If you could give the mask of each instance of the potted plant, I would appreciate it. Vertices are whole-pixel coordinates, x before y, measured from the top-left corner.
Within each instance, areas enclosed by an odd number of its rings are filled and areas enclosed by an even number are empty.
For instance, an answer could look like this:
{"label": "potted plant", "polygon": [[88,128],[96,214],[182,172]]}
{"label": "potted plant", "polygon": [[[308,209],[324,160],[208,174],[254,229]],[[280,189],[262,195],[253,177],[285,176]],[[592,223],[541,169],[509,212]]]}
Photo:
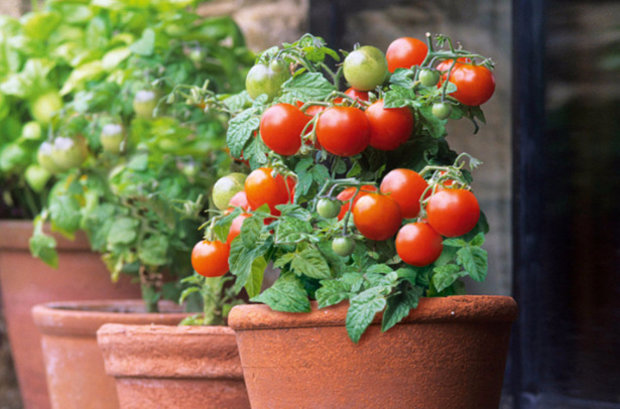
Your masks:
{"label": "potted plant", "polygon": [[[493,408],[498,406],[511,324],[516,316],[516,304],[511,297],[464,295],[463,276],[482,282],[487,275],[487,255],[482,246],[488,226],[471,187],[473,170],[481,163],[467,154],[451,151],[446,138],[447,121],[469,118],[476,133],[485,119],[480,106],[492,96],[495,86],[490,59],[456,46],[449,37],[426,35],[426,42],[411,38],[396,39],[384,53],[373,46],[358,47],[349,53],[330,50],[322,39],[306,34],[299,41],[264,51],[248,74],[245,92],[224,99],[206,91],[204,98],[207,108],[230,113],[227,145],[233,157],[248,161],[252,171],[243,183],[247,206],[210,218],[205,239],[194,247],[195,270],[206,275],[223,275],[229,270],[235,277],[234,290],[245,289],[253,301],[267,305],[239,305],[230,312],[229,325],[235,330],[252,408],[276,407],[389,407]],[[270,262],[280,271],[275,283],[261,292],[264,270]]]}
{"label": "potted plant", "polygon": [[[113,380],[105,376],[102,359],[96,345],[95,330],[105,322],[177,324],[186,314],[180,314],[180,307],[171,308],[159,300],[166,298],[176,300],[183,287],[179,280],[192,272],[187,256],[198,236],[199,214],[207,205],[206,197],[217,174],[229,169],[230,159],[223,149],[223,125],[218,116],[206,113],[198,106],[189,107],[182,101],[163,98],[181,81],[219,92],[232,92],[240,87],[252,55],[245,47],[238,27],[228,18],[202,19],[193,12],[194,2],[164,2],[136,5],[116,3],[68,4],[52,2],[46,5],[46,14],[73,13],[88,15],[84,38],[70,37],[76,41],[63,44],[75,52],[93,50],[81,70],[64,76],[60,94],[66,95],[62,109],[52,115],[41,144],[35,154],[39,165],[52,175],[42,210],[35,219],[30,245],[31,253],[51,265],[62,263],[64,254],[57,254],[56,239],[46,233],[45,225],[63,238],[75,238],[93,250],[91,261],[101,258],[108,270],[106,280],[118,280],[124,277],[140,283],[144,302],[101,302],[116,297],[103,295],[88,297],[99,301],[81,304],[73,302],[40,305],[32,311],[42,336],[52,408],[117,407]],[[66,351],[74,351],[77,345],[83,346],[92,358],[75,361]],[[199,299],[188,299],[188,308],[200,308]],[[81,299],[61,294],[48,301]],[[88,277],[91,266],[78,267],[82,276]],[[42,408],[48,405],[41,400],[34,404]],[[98,284],[86,280],[84,287]]]}

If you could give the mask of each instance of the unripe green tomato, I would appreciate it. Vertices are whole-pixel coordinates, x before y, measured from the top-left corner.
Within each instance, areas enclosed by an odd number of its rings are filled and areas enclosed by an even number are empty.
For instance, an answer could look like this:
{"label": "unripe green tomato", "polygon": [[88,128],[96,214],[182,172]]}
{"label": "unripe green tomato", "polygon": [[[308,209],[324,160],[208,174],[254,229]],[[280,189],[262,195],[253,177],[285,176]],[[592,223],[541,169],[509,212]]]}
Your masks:
{"label": "unripe green tomato", "polygon": [[4,172],[19,172],[24,170],[29,161],[29,155],[26,149],[25,149],[17,143],[10,143],[4,147],[0,152],[0,170]]}
{"label": "unripe green tomato", "polygon": [[40,193],[43,189],[51,176],[50,172],[38,164],[32,164],[26,169],[25,176],[26,181],[28,184],[35,192]]}
{"label": "unripe green tomato", "polygon": [[438,83],[439,79],[440,76],[438,71],[429,69],[425,69],[421,70],[418,77],[421,84],[426,87],[430,87],[434,86]]}
{"label": "unripe green tomato", "polygon": [[213,186],[212,197],[213,202],[218,209],[222,210],[226,210],[229,206],[230,199],[237,193],[244,190],[244,185],[247,175],[240,173],[231,173],[219,179]]}
{"label": "unripe green tomato", "polygon": [[53,145],[49,142],[46,141],[41,144],[37,153],[37,160],[40,166],[52,174],[59,173],[62,169],[57,165],[56,165],[52,157],[52,153],[54,149]]}
{"label": "unripe green tomato", "polygon": [[133,108],[135,113],[137,117],[145,119],[152,119],[154,111],[157,105],[157,95],[154,91],[146,90],[141,90],[136,93],[133,102]]}
{"label": "unripe green tomato", "polygon": [[345,78],[351,86],[357,90],[364,91],[374,90],[378,85],[383,84],[388,73],[387,61],[382,51],[375,47],[371,46],[363,46],[347,55],[343,64],[343,72]]}
{"label": "unripe green tomato", "polygon": [[279,71],[272,70],[272,66],[277,62],[272,62],[269,67],[263,64],[257,64],[252,67],[248,73],[246,79],[246,90],[251,98],[254,99],[263,94],[268,95],[268,100],[272,100],[273,98],[281,93],[281,86],[291,75],[284,65]]}
{"label": "unripe green tomato", "polygon": [[346,237],[338,237],[332,240],[332,250],[338,255],[342,257],[346,257],[353,253],[355,245],[354,241],[350,237]]}
{"label": "unripe green tomato", "polygon": [[336,201],[325,198],[321,198],[317,204],[317,212],[321,217],[328,218],[334,218],[339,214],[341,207]]}
{"label": "unripe green tomato", "polygon": [[100,137],[100,141],[103,147],[104,151],[112,153],[117,154],[124,150],[124,131],[122,125],[110,123],[103,126]]}
{"label": "unripe green tomato", "polygon": [[432,109],[432,114],[439,119],[447,119],[450,115],[452,111],[452,108],[450,104],[443,102],[438,102],[433,104]]}
{"label": "unripe green tomato", "polygon": [[30,121],[25,124],[22,129],[21,134],[22,138],[28,140],[40,140],[42,135],[42,131],[41,127],[39,123],[35,121]]}
{"label": "unripe green tomato", "polygon": [[74,138],[64,137],[57,137],[54,141],[52,152],[52,158],[57,167],[64,171],[80,166],[88,156],[88,150],[85,139],[80,136]]}
{"label": "unripe green tomato", "polygon": [[40,95],[30,103],[30,111],[33,118],[40,123],[49,123],[54,114],[63,107],[63,102],[58,92],[54,90],[52,90]]}

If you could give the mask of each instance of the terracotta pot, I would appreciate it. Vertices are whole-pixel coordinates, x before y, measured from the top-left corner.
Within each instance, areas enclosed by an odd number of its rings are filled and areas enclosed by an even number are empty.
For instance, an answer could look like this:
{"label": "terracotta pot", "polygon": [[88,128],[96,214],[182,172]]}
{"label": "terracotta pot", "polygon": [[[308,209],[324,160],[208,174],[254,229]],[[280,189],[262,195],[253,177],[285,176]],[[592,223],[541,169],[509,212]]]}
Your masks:
{"label": "terracotta pot", "polygon": [[107,324],[98,331],[98,341],[103,354],[107,373],[115,377],[118,395],[121,409],[167,408],[182,409],[250,409],[234,333],[229,327],[202,327],[136,326]]}
{"label": "terracotta pot", "polygon": [[96,331],[103,325],[107,323],[138,324],[155,324],[176,325],[188,314],[180,312],[180,307],[173,303],[160,303],[161,313],[146,313],[142,299],[129,301],[90,301],[53,303],[35,306],[32,311],[34,320],[42,335],[41,345],[45,362],[50,399],[52,409],[118,409],[119,405],[116,395],[114,379],[105,373],[103,358],[97,344]]}
{"label": "terracotta pot", "polygon": [[28,243],[32,233],[32,221],[0,221],[0,279],[4,314],[7,322],[8,334],[25,409],[50,409],[46,384],[45,369],[41,352],[40,335],[32,320],[31,309],[34,305],[47,302],[63,300],[116,299],[140,298],[139,287],[130,283],[128,278],[123,278],[117,283],[111,283],[110,274],[102,261],[99,254],[91,252],[87,238],[79,232],[73,242],[56,235],[59,257],[59,269],[53,269],[30,255]]}
{"label": "terracotta pot", "polygon": [[263,305],[246,305],[234,307],[229,316],[229,325],[235,330],[252,409],[331,409],[335,408],[428,409],[498,409],[511,326],[517,315],[517,307],[513,298],[497,296],[453,296],[455,297],[422,299],[419,306],[400,324],[382,334],[379,315],[357,345],[350,341],[344,327],[348,303],[320,310],[314,305],[310,314],[278,313]]}

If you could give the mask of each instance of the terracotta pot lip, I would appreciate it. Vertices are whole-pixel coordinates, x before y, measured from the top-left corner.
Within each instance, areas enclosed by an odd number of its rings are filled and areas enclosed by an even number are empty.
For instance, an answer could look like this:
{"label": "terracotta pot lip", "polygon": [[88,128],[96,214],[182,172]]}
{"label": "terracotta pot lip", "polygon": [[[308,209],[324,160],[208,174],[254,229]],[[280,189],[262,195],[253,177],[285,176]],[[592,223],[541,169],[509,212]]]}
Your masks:
{"label": "terracotta pot lip", "polygon": [[[400,324],[409,324],[439,322],[500,322],[511,323],[517,318],[518,308],[514,298],[507,296],[477,295],[421,298],[418,307],[411,312]],[[273,311],[268,306],[261,304],[252,304],[235,306],[230,312],[228,320],[229,326],[236,331],[268,329],[344,326],[349,302],[345,302],[319,310],[317,304],[314,300],[311,304],[312,309],[311,313],[290,313]],[[383,314],[377,314],[372,325],[379,325]]]}
{"label": "terracotta pot lip", "polygon": [[41,333],[48,335],[54,335],[69,334],[79,336],[95,336],[97,329],[107,323],[146,324],[154,323],[171,324],[176,324],[190,314],[182,311],[182,307],[172,302],[160,302],[161,313],[146,313],[144,307],[144,302],[140,300],[88,300],[86,301],[70,301],[46,303],[35,305],[32,309],[32,315],[35,323]]}
{"label": "terracotta pot lip", "polygon": [[187,336],[224,335],[234,335],[234,330],[227,326],[223,325],[210,325],[206,326],[186,325],[166,325],[154,324],[146,325],[124,324],[108,323],[99,328],[97,332],[98,337],[113,335],[120,335],[147,337],[157,337],[170,335]]}
{"label": "terracotta pot lip", "polygon": [[[0,250],[14,250],[29,251],[29,240],[32,235],[33,229],[33,220],[4,219],[0,221]],[[51,234],[56,240],[57,244],[57,249],[61,251],[90,251],[91,247],[86,234],[82,231],[76,232],[74,240],[68,239],[61,235],[51,232],[49,224],[45,224],[44,230],[47,234]]]}

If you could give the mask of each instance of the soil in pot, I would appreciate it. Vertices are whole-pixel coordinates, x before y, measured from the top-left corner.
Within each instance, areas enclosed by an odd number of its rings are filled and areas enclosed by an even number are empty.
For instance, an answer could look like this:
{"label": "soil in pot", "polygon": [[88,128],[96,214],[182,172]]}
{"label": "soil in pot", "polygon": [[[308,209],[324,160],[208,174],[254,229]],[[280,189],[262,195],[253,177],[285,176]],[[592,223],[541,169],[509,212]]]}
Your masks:
{"label": "soil in pot", "polygon": [[52,409],[119,409],[114,379],[105,373],[103,358],[97,344],[96,333],[101,326],[108,323],[137,324],[155,324],[176,325],[187,316],[175,303],[160,303],[160,313],[146,313],[144,303],[140,300],[128,301],[90,301],[53,303],[38,305],[33,308],[32,313],[35,322],[41,333],[41,346],[44,356],[50,400]]}
{"label": "soil in pot", "polygon": [[103,354],[107,373],[115,378],[121,409],[165,408],[184,409],[250,409],[234,333],[230,328],[221,326],[178,327],[174,326],[143,326],[106,324],[98,332],[98,342]]}
{"label": "soil in pot", "polygon": [[140,287],[131,283],[125,276],[117,283],[111,283],[109,272],[102,261],[100,255],[91,251],[87,238],[80,231],[73,242],[55,234],[59,256],[59,269],[53,269],[30,255],[29,242],[32,232],[32,221],[0,221],[0,286],[2,291],[3,313],[6,319],[8,334],[25,409],[50,409],[46,383],[45,368],[41,351],[41,338],[31,316],[31,310],[34,305],[47,302],[63,300],[112,299],[140,298]]}
{"label": "soil in pot", "polygon": [[252,409],[348,409],[370,408],[393,409],[498,409],[511,326],[517,315],[517,306],[512,298],[497,296],[453,296],[455,297],[421,299],[418,307],[400,323],[385,333],[381,332],[379,314],[357,345],[350,340],[344,327],[348,303],[320,310],[313,303],[313,311],[308,314],[276,313],[265,305],[246,305],[234,307],[229,316],[229,324],[235,331]]}

